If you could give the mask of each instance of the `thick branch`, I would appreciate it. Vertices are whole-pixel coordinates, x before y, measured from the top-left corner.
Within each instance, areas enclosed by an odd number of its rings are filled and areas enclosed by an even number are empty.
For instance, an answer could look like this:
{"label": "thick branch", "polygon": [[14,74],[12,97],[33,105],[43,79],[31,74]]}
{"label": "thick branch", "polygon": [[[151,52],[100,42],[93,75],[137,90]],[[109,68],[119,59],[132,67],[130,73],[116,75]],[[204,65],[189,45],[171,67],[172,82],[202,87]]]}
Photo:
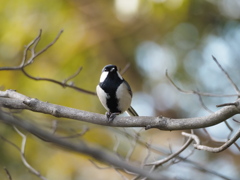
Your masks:
{"label": "thick branch", "polygon": [[79,143],[75,144],[65,139],[57,137],[57,136],[45,131],[30,123],[22,120],[2,111],[0,111],[0,121],[9,124],[19,127],[49,142],[51,142],[57,145],[70,150],[88,155],[102,162],[112,165],[116,168],[121,169],[125,169],[129,171],[151,179],[155,179],[158,180],[162,179],[159,174],[158,174],[151,172],[151,173],[146,170],[140,168],[130,164],[121,159],[117,156],[106,150],[100,149],[102,148],[89,146],[87,144],[83,143]]}
{"label": "thick branch", "polygon": [[212,126],[216,124],[220,123],[235,115],[240,113],[240,106],[228,106],[221,109],[213,113],[208,116],[202,117],[187,118],[177,119],[173,119],[165,117],[149,117],[145,116],[137,117],[116,117],[113,122],[109,123],[104,115],[96,113],[89,112],[67,107],[49,103],[45,102],[32,98],[27,97],[12,90],[5,91],[0,91],[0,106],[12,109],[25,109],[46,114],[49,114],[56,117],[60,117],[73,119],[106,126],[125,127],[144,127],[147,129],[153,128],[157,128],[163,130],[181,130],[202,128]]}

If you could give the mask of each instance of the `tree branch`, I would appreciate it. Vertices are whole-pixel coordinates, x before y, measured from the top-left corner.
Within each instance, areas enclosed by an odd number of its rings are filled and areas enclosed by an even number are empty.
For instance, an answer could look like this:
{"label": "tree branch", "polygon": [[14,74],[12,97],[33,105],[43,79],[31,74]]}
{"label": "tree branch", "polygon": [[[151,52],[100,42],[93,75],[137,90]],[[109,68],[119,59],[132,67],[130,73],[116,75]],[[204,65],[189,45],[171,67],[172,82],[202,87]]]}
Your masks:
{"label": "tree branch", "polygon": [[30,171],[32,173],[39,177],[39,178],[43,180],[48,180],[43,176],[42,176],[40,172],[35,169],[30,165],[26,159],[25,154],[25,148],[27,137],[14,126],[15,131],[22,137],[22,142],[21,149],[20,154],[21,152],[21,158],[23,163]]}
{"label": "tree branch", "polygon": [[228,80],[229,80],[231,84],[234,88],[237,93],[240,94],[240,91],[236,84],[235,84],[227,72],[226,70],[225,72],[225,70],[214,56],[212,56],[213,59],[218,66],[221,70],[226,76]]}
{"label": "tree branch", "polygon": [[223,151],[229,147],[236,142],[236,141],[240,136],[240,128],[236,134],[235,134],[233,138],[232,138],[221,146],[219,147],[210,147],[198,144],[194,144],[194,147],[199,150],[203,150],[215,153],[218,153]]}
{"label": "tree branch", "polygon": [[137,117],[121,117],[119,116],[115,118],[113,122],[109,123],[105,115],[90,112],[67,107],[49,103],[41,101],[40,100],[28,97],[12,90],[8,90],[4,91],[0,91],[0,106],[12,109],[25,109],[40,113],[49,114],[56,117],[60,117],[73,119],[90,123],[108,126],[123,127],[144,127],[147,129],[153,128],[157,128],[163,130],[181,130],[203,128],[208,127],[220,123],[233,116],[240,113],[240,107],[238,102],[238,106],[230,106],[224,107],[208,116],[202,117],[187,118],[177,119],[173,119],[166,117],[149,117],[145,116]]}
{"label": "tree branch", "polygon": [[89,146],[83,142],[75,144],[65,139],[60,138],[53,134],[43,130],[32,124],[28,122],[9,114],[2,111],[0,111],[0,120],[4,123],[10,124],[23,129],[38,137],[40,137],[46,141],[54,143],[54,144],[73,151],[88,155],[102,162],[109,164],[113,166],[117,169],[126,170],[154,180],[166,179],[164,176],[164,178],[160,175],[156,173],[152,172],[151,173],[146,170],[128,163],[121,159],[119,157],[112,153],[95,146],[89,145]]}
{"label": "tree branch", "polygon": [[203,96],[216,97],[230,97],[239,96],[239,94],[230,94],[226,95],[222,94],[216,94],[201,92],[193,90],[184,90],[177,86],[174,82],[170,77],[168,74],[167,69],[165,73],[165,74],[170,83],[179,91],[186,94],[195,94]]}
{"label": "tree branch", "polygon": [[159,166],[167,162],[177,156],[182,152],[191,144],[192,140],[192,138],[188,138],[188,139],[184,145],[176,152],[170,155],[169,156],[162,159],[158,160],[154,162],[148,163],[146,164],[147,166],[152,165]]}
{"label": "tree branch", "polygon": [[11,174],[10,173],[6,167],[4,167],[4,169],[7,175],[8,179],[8,180],[12,180]]}
{"label": "tree branch", "polygon": [[[81,66],[73,75],[72,75],[64,80],[63,81],[63,82],[48,78],[35,77],[29,74],[25,69],[25,67],[26,67],[33,63],[36,58],[40,55],[46,51],[57,42],[63,32],[63,30],[61,30],[52,42],[51,42],[42,49],[40,51],[36,52],[36,48],[41,38],[42,34],[42,30],[40,29],[38,36],[27,45],[23,53],[23,57],[20,65],[19,66],[9,67],[0,67],[0,71],[13,70],[18,70],[22,71],[24,75],[31,79],[38,81],[46,81],[54,83],[62,86],[63,87],[68,87],[81,92],[84,93],[92,95],[96,95],[96,93],[91,91],[80,88],[76,86],[72,83],[68,84],[67,82],[71,79],[77,76],[80,72],[82,68]],[[32,57],[28,58],[28,51],[30,51]]]}

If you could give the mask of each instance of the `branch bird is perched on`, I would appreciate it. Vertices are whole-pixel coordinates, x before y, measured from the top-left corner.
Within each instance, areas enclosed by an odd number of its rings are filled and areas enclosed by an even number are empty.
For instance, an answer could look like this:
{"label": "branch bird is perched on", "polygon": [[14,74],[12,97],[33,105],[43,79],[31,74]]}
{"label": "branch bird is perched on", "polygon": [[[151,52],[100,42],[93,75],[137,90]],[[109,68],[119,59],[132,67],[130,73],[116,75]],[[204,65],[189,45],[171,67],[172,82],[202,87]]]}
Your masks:
{"label": "branch bird is perched on", "polygon": [[102,73],[101,75],[99,84],[98,84],[96,89],[99,99],[106,110],[107,110],[106,115],[108,119],[109,123],[110,122],[118,115],[126,111],[130,112],[133,116],[139,116],[131,106],[132,94],[132,93],[131,89],[129,85],[123,78],[118,71],[117,67],[114,65],[107,65],[102,69]]}

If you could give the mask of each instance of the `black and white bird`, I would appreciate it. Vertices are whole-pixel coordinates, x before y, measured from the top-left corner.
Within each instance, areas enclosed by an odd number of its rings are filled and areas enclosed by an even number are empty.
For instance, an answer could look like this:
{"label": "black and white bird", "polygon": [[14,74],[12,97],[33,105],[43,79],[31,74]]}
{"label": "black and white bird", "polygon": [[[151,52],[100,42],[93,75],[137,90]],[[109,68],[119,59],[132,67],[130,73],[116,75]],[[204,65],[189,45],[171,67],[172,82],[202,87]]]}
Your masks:
{"label": "black and white bird", "polygon": [[106,115],[109,122],[110,122],[118,115],[126,111],[130,113],[134,116],[138,116],[138,115],[135,110],[131,107],[132,93],[131,89],[129,85],[120,74],[118,71],[117,67],[114,65],[107,65],[102,69],[102,73],[100,77],[100,81],[96,88],[96,91],[100,101],[106,110],[107,110]]}

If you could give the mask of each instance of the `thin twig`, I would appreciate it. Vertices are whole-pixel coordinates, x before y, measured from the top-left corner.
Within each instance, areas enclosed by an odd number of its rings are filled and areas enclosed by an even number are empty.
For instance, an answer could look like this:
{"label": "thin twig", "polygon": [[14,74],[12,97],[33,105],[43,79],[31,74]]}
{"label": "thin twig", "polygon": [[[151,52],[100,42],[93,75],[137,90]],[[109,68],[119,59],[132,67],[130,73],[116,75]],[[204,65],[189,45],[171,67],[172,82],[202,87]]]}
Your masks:
{"label": "thin twig", "polygon": [[240,136],[240,128],[238,131],[233,138],[232,138],[221,146],[219,147],[213,148],[215,147],[210,147],[198,144],[194,144],[194,146],[196,149],[203,150],[215,153],[218,153],[223,151],[232,145]]}
{"label": "thin twig", "polygon": [[169,76],[167,71],[167,69],[165,74],[167,78],[174,87],[179,91],[186,94],[197,94],[202,96],[217,97],[230,97],[239,96],[239,94],[231,94],[227,95],[219,94],[205,93],[192,90],[190,91],[184,90],[177,86],[174,82]]}
{"label": "thin twig", "polygon": [[25,148],[27,137],[14,126],[15,131],[22,137],[22,142],[21,149],[20,153],[21,151],[21,158],[23,163],[30,171],[30,172],[34,174],[43,180],[48,180],[43,176],[42,176],[40,172],[39,172],[30,165],[27,161],[25,157]]}
{"label": "thin twig", "polygon": [[122,75],[128,70],[131,65],[130,63],[127,63],[124,68],[120,71],[121,76]]}
{"label": "thin twig", "polygon": [[212,57],[213,59],[221,70],[226,76],[228,80],[229,80],[231,84],[234,88],[239,95],[240,93],[240,91],[236,84],[234,83],[232,79],[229,75],[224,69],[218,61],[213,55]]}
{"label": "thin twig", "polygon": [[29,74],[23,69],[22,71],[24,74],[26,76],[31,79],[38,81],[46,81],[54,83],[59,85],[63,87],[64,88],[66,87],[71,88],[78,91],[88,94],[92,95],[96,95],[96,93],[88,90],[83,89],[73,85],[74,84],[67,84],[63,82],[58,81],[53,79],[48,78],[44,78],[36,77],[32,76]]}
{"label": "thin twig", "polygon": [[[210,113],[213,113],[213,111],[212,111],[208,108],[207,108],[202,99],[202,96],[201,95],[197,95],[199,96],[199,100],[203,108]],[[225,124],[230,131],[229,135],[228,136],[228,140],[230,138],[233,132],[233,128],[231,127],[227,121],[224,121]],[[216,142],[224,142],[226,141],[222,141],[216,140],[210,136],[210,135],[207,131],[205,127],[204,130],[207,134],[210,139]]]}
{"label": "thin twig", "polygon": [[240,147],[239,146],[235,141],[234,144],[237,148],[240,152]]}
{"label": "thin twig", "polygon": [[240,121],[239,121],[234,118],[233,117],[233,121],[239,123],[240,123]]}
{"label": "thin twig", "polygon": [[12,180],[11,174],[10,173],[6,167],[4,167],[4,169],[7,175],[8,179],[8,180]]}
{"label": "thin twig", "polygon": [[0,138],[11,145],[19,151],[21,151],[21,149],[15,144],[1,135],[0,134]]}
{"label": "thin twig", "polygon": [[237,103],[235,102],[233,103],[227,103],[216,105],[216,107],[220,107],[229,106],[237,106]]}
{"label": "thin twig", "polygon": [[[152,165],[159,166],[167,162],[177,156],[182,152],[191,144],[192,140],[192,139],[190,136],[189,138],[186,142],[177,152],[173,153],[169,156],[160,160],[145,164],[147,166]],[[181,134],[185,135],[187,134],[183,134],[184,132]],[[193,135],[192,133],[191,135]]]}
{"label": "thin twig", "polygon": [[78,75],[79,75],[79,74],[83,68],[81,66],[75,73],[64,80],[63,79],[63,84],[65,84],[70,80],[74,78]]}
{"label": "thin twig", "polygon": [[[34,49],[33,47],[34,50],[36,46],[41,38],[42,33],[42,29],[40,29],[38,36],[32,41],[27,45],[24,51],[22,61],[20,66],[19,67],[20,69],[24,67],[25,65],[26,67],[27,55],[27,54],[30,49],[30,47],[34,45]],[[30,64],[29,62],[28,64]],[[33,54],[32,55],[33,57]]]}
{"label": "thin twig", "polygon": [[47,46],[35,54],[35,58],[36,57],[40,55],[44,52],[48,50],[49,48],[55,44],[60,37],[63,32],[63,29],[61,30],[60,31],[53,41],[47,45]]}
{"label": "thin twig", "polygon": [[182,132],[182,135],[190,138],[195,141],[195,142],[198,146],[200,144],[200,140],[198,136],[194,134],[190,134],[185,132]]}
{"label": "thin twig", "polygon": [[198,95],[201,106],[202,106],[207,112],[212,113],[214,112],[210,110],[204,103],[201,95],[200,94],[196,94]]}
{"label": "thin twig", "polygon": [[224,121],[225,124],[230,131],[230,132],[227,138],[229,140],[233,132],[233,129],[227,121]]}
{"label": "thin twig", "polygon": [[[57,42],[63,32],[63,30],[61,30],[58,34],[54,39],[54,40],[44,47],[44,48],[37,52],[35,52],[36,47],[38,44],[41,38],[42,34],[42,30],[40,29],[38,36],[27,45],[23,53],[23,57],[20,65],[19,66],[11,67],[0,67],[0,71],[7,70],[21,70],[25,76],[26,76],[31,79],[38,81],[48,81],[59,85],[63,87],[66,87],[71,88],[80,92],[92,95],[96,95],[96,93],[92,91],[86,90],[82,88],[80,88],[72,84],[67,84],[68,81],[73,78],[77,76],[80,72],[82,68],[79,68],[76,73],[75,73],[67,78],[62,82],[49,78],[45,78],[35,77],[26,72],[25,67],[26,67],[34,62],[35,59],[40,55],[46,51]],[[31,53],[31,56],[28,60],[28,51],[32,52]]]}

